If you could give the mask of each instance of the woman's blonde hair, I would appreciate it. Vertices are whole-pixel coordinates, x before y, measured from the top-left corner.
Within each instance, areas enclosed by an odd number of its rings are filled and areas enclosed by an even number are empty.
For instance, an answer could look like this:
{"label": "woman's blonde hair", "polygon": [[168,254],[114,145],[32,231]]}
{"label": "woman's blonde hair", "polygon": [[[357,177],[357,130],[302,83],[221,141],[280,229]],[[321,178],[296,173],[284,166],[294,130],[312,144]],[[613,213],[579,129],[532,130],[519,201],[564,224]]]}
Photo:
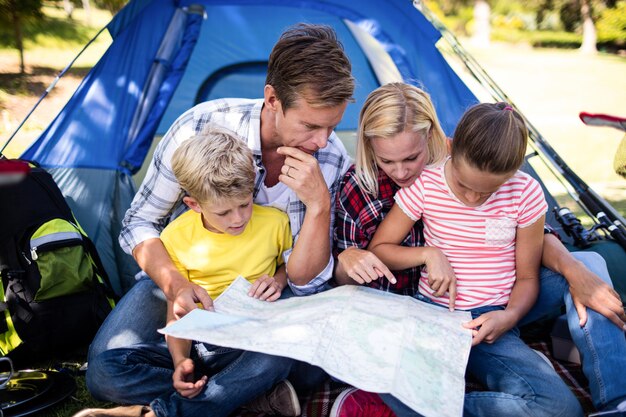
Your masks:
{"label": "woman's blonde hair", "polygon": [[361,109],[357,137],[357,143],[355,167],[356,179],[358,185],[368,193],[374,196],[378,196],[378,168],[371,143],[371,139],[378,138],[389,139],[398,134],[407,131],[419,133],[426,137],[429,154],[428,165],[442,163],[447,154],[447,139],[440,125],[433,105],[429,95],[417,87],[403,83],[391,83],[382,86],[370,93]]}
{"label": "woman's blonde hair", "polygon": [[238,138],[235,133],[221,127],[211,126],[201,133],[186,140],[174,153],[172,159],[172,169],[182,188],[192,197],[200,203],[212,202],[224,199],[243,198],[253,194],[255,179],[255,170],[251,151],[243,140]]}

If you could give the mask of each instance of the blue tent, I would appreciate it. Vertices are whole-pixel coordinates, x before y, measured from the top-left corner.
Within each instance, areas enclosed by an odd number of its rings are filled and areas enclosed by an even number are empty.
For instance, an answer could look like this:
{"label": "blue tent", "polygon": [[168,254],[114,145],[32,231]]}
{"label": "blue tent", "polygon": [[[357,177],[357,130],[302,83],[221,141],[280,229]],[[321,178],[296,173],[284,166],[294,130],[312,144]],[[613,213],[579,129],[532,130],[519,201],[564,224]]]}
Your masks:
{"label": "blue tent", "polygon": [[32,146],[24,153],[23,158],[37,161],[51,172],[68,199],[79,221],[94,240],[117,292],[124,293],[132,284],[137,268],[133,260],[122,252],[117,241],[121,220],[135,192],[132,175],[140,169],[155,137],[163,134],[176,117],[198,102],[220,97],[260,97],[263,90],[267,59],[272,47],[285,28],[299,22],[328,24],[335,29],[351,60],[357,84],[354,103],[350,104],[337,131],[355,130],[360,107],[368,93],[381,84],[402,80],[421,86],[431,94],[446,133],[450,135],[464,109],[478,101],[448,65],[434,45],[441,35],[413,5],[412,0],[362,0],[355,2],[340,0],[307,1],[283,0],[132,0],[114,18],[107,27],[113,41],[106,53],[86,77],[66,106]]}

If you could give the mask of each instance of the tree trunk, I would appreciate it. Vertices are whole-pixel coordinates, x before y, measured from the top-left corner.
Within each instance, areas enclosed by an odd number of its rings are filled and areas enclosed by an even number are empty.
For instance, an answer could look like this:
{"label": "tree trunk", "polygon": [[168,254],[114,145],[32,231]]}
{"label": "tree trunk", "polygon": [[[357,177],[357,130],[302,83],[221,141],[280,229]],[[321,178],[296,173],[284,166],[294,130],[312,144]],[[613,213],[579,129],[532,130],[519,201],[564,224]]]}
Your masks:
{"label": "tree trunk", "polygon": [[488,47],[490,44],[490,8],[489,3],[485,0],[476,0],[474,7],[474,33],[472,37],[472,42],[479,47]]}
{"label": "tree trunk", "polygon": [[596,41],[597,43],[597,37],[595,25],[593,21],[592,16],[590,0],[582,0],[581,5],[581,13],[583,21],[583,38],[581,46],[579,50],[581,53],[590,54],[596,54],[597,52]]}
{"label": "tree trunk", "polygon": [[73,9],[74,11],[74,6],[71,1],[72,0],[63,0],[63,8],[66,14],[69,19],[72,19]]}
{"label": "tree trunk", "polygon": [[91,12],[90,1],[88,0],[82,0],[83,10],[84,8],[86,19],[86,24],[89,26],[91,26]]}
{"label": "tree trunk", "polygon": [[11,14],[12,14],[13,27],[15,36],[15,45],[19,52],[20,62],[20,74],[24,74],[25,72],[24,54],[23,47],[23,37],[22,32],[20,15],[17,11],[13,10]]}

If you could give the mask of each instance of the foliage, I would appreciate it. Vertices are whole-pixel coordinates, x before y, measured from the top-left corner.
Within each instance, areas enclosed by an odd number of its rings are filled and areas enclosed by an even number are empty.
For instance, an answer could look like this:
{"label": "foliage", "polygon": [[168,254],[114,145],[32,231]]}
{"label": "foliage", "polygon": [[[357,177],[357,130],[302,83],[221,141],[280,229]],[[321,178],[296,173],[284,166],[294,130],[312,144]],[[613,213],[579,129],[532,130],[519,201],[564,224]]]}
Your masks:
{"label": "foliage", "polygon": [[107,10],[113,14],[117,13],[129,0],[96,0],[94,1],[97,7]]}
{"label": "foliage", "polygon": [[[56,47],[62,47],[83,46],[97,31],[97,29],[89,27],[76,20],[67,19],[62,10],[47,6],[45,6],[40,10],[45,14],[45,18],[39,20],[29,19],[25,21],[22,27],[24,39],[24,45],[26,49],[30,49],[36,46],[45,48]],[[10,48],[14,43],[14,34],[11,28],[6,25],[0,25],[0,48]]]}
{"label": "foliage", "polygon": [[[535,46],[569,48],[579,48],[582,40],[581,0],[489,0],[492,10],[491,22],[492,26],[491,36],[493,40],[516,42],[526,41]],[[598,48],[608,51],[614,51],[626,48],[626,0],[591,0],[592,13],[598,32]],[[458,35],[467,36],[472,34],[473,24],[473,2],[465,0],[426,0],[427,6],[438,15],[445,25]]]}
{"label": "foliage", "polygon": [[560,19],[564,26],[564,29],[568,32],[574,32],[578,28],[582,21],[581,6],[580,1],[576,0],[574,1],[569,1],[565,2],[561,5],[559,9],[559,13]]}
{"label": "foliage", "polygon": [[13,16],[19,16],[22,20],[33,19],[39,19],[43,18],[42,7],[43,0],[0,0],[0,22],[4,24],[11,23],[13,22]]}
{"label": "foliage", "polygon": [[624,47],[626,46],[626,1],[618,1],[614,8],[606,8],[601,14],[597,22],[598,38],[599,43],[612,42],[619,46]]}

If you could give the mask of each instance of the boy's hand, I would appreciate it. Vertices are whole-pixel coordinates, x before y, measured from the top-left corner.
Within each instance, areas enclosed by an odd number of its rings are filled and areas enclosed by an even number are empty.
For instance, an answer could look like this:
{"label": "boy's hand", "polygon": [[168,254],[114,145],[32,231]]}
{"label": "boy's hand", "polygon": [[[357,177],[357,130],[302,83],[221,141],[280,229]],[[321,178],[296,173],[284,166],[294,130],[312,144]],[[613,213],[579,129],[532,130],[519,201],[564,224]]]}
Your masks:
{"label": "boy's hand", "polygon": [[447,291],[449,294],[449,310],[454,311],[457,292],[456,287],[456,277],[454,271],[447,258],[442,251],[434,247],[428,247],[429,251],[426,260],[426,265],[428,272],[428,283],[432,290],[435,291],[434,295],[441,298]]}
{"label": "boy's hand", "polygon": [[249,296],[259,299],[263,301],[267,301],[271,302],[277,300],[280,296],[282,292],[282,286],[276,281],[274,277],[270,277],[269,275],[265,274],[257,279],[252,285],[248,293]]}
{"label": "boy's hand", "polygon": [[173,312],[176,318],[179,319],[197,307],[199,302],[205,310],[214,311],[213,301],[205,289],[198,285],[189,282],[189,284],[179,289],[173,302]]}
{"label": "boy's hand", "polygon": [[475,346],[482,342],[490,343],[494,343],[501,335],[515,326],[516,321],[512,314],[504,310],[497,310],[485,313],[475,319],[463,324],[463,328],[472,329],[473,338],[472,342],[472,346]]}
{"label": "boy's hand", "polygon": [[208,377],[205,375],[196,381],[194,381],[194,363],[190,358],[186,358],[176,365],[173,375],[173,385],[176,391],[182,396],[188,398],[192,398],[198,395],[202,390],[206,384]]}

